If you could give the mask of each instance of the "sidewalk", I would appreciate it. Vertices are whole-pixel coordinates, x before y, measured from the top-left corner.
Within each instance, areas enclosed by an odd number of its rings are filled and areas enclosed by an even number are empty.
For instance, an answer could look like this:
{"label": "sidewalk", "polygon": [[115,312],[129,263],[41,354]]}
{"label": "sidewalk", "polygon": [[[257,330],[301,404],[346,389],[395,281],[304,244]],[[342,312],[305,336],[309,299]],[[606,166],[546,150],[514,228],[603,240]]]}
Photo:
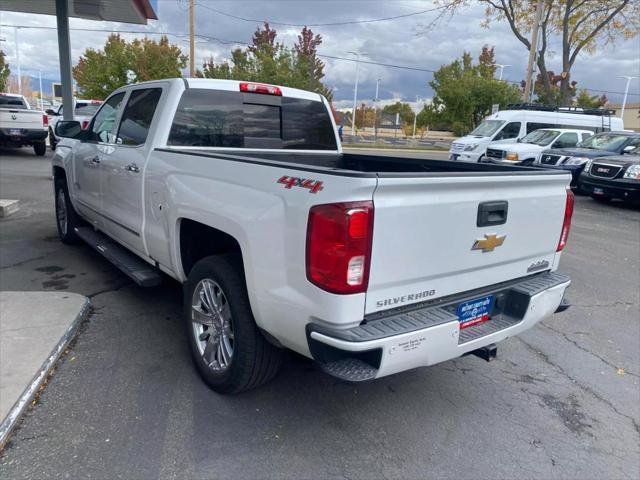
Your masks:
{"label": "sidewalk", "polygon": [[74,293],[62,292],[0,292],[0,451],[3,446],[59,357],[75,334],[79,325],[88,312],[90,303],[88,298]]}

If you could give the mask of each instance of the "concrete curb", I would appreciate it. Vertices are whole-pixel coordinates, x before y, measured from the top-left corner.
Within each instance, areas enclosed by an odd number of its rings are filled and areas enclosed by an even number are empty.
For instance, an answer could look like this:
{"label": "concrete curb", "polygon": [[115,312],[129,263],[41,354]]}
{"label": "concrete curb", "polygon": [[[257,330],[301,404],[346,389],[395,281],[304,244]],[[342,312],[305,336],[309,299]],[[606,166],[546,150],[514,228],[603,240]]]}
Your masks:
{"label": "concrete curb", "polygon": [[3,449],[9,439],[40,388],[50,373],[63,352],[75,336],[81,323],[87,316],[89,312],[91,304],[89,298],[85,298],[84,304],[61,338],[20,396],[0,425],[0,453]]}

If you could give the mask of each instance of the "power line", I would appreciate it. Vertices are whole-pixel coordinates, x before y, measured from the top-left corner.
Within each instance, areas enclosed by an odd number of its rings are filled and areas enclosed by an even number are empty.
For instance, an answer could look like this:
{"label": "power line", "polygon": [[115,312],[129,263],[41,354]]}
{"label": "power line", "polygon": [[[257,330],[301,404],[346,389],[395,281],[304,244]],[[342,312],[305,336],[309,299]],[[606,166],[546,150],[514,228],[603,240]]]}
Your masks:
{"label": "power line", "polygon": [[[135,30],[105,30],[85,28],[70,28],[70,30],[75,31],[106,33],[122,33],[133,34],[174,36],[182,39],[190,35],[186,33],[166,32]],[[360,63],[418,72],[430,73],[434,73],[438,70],[431,69],[424,67],[418,67],[366,60],[359,59]],[[196,34],[195,37],[217,43],[228,45],[240,45],[247,46],[252,45],[245,41],[226,39],[208,35]],[[0,27],[14,27],[24,29],[39,29],[56,30],[56,27],[18,25],[0,24]],[[328,59],[352,62],[358,61],[353,58],[322,54],[318,54],[319,57]],[[624,95],[624,92],[603,90],[586,87],[580,88],[595,93]],[[508,83],[520,85],[521,81],[507,80],[502,80]],[[640,93],[629,92],[628,95],[633,96],[640,96]]]}
{"label": "power line", "polygon": [[429,9],[403,14],[387,17],[371,19],[342,21],[340,22],[314,23],[290,23],[264,19],[256,19],[243,17],[219,10],[202,3],[197,3],[198,6],[227,17],[247,22],[256,23],[268,22],[270,24],[275,25],[295,27],[317,27],[340,26],[359,24],[365,24],[395,20],[408,17],[426,14],[446,8],[445,6],[436,7]]}

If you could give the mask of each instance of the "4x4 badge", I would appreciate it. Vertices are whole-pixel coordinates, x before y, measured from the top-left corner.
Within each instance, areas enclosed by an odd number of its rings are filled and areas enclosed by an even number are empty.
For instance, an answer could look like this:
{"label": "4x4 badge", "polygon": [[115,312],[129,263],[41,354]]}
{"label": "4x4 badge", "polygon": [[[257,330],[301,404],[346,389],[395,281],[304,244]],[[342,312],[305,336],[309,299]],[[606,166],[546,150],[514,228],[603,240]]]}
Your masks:
{"label": "4x4 badge", "polygon": [[493,251],[497,247],[502,246],[506,238],[506,235],[499,236],[495,234],[485,234],[483,239],[476,239],[471,249],[472,250],[480,250],[484,253]]}
{"label": "4x4 badge", "polygon": [[323,189],[323,182],[317,180],[300,178],[288,176],[283,176],[276,182],[280,184],[284,184],[284,189],[290,189],[293,187],[297,187],[309,189],[309,193],[315,194]]}

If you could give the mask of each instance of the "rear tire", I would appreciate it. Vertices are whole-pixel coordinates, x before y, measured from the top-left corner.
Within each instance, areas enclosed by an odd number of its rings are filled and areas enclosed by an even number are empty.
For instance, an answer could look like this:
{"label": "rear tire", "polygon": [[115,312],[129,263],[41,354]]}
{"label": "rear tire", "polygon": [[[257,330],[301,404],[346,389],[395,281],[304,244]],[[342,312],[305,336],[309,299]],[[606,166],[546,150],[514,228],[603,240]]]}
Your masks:
{"label": "rear tire", "polygon": [[42,142],[38,142],[33,144],[34,152],[37,156],[44,156],[46,152],[46,144],[43,140]]}
{"label": "rear tire", "polygon": [[184,321],[190,349],[195,366],[204,382],[216,392],[226,394],[237,393],[257,387],[267,382],[276,375],[282,360],[282,350],[269,343],[257,327],[250,306],[241,261],[238,255],[218,255],[206,257],[197,262],[189,274],[184,286]]}
{"label": "rear tire", "polygon": [[59,236],[62,242],[70,245],[79,243],[80,239],[75,232],[75,228],[82,226],[82,220],[75,210],[70,201],[66,181],[62,179],[57,179],[54,183],[56,221]]}

